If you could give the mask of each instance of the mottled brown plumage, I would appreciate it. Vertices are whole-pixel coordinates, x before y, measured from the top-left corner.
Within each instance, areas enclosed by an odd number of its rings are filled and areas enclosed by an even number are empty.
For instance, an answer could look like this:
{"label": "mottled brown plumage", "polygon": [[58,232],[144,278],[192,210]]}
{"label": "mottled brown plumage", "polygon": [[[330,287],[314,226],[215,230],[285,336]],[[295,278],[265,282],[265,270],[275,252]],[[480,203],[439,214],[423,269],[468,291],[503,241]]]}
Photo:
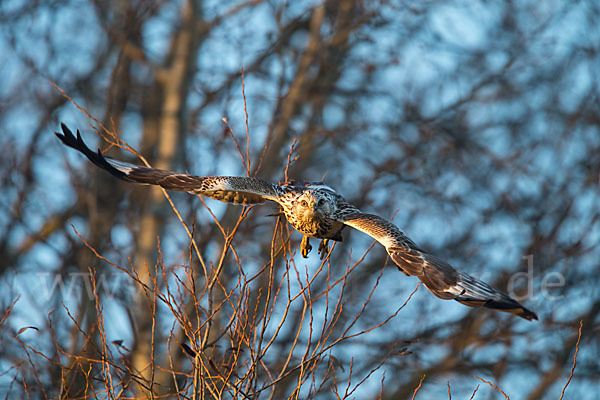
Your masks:
{"label": "mottled brown plumage", "polygon": [[439,258],[422,250],[392,223],[376,215],[363,213],[322,182],[299,184],[295,182],[278,185],[257,178],[220,176],[210,177],[195,176],[129,164],[103,156],[100,151],[94,152],[85,145],[78,130],[76,138],[63,123],[63,133],[56,133],[64,144],[81,152],[92,162],[122,180],[135,183],[157,185],[169,190],[177,190],[236,204],[259,204],[268,200],[279,204],[285,217],[292,226],[304,235],[300,251],[305,258],[311,249],[308,238],[322,239],[318,252],[323,256],[327,253],[327,240],[343,241],[342,231],[346,225],[356,229],[372,237],[385,247],[390,257],[405,274],[418,277],[433,294],[442,299],[452,299],[472,307],[482,306],[511,313],[529,320],[538,318],[535,314],[501,291],[458,270]]}

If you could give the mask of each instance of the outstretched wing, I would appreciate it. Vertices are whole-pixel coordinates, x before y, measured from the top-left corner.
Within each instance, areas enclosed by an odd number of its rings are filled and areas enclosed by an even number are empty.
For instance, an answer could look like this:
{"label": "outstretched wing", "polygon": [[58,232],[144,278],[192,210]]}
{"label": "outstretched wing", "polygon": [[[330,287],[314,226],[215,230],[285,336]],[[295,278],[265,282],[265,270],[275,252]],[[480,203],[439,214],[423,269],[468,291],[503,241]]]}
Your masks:
{"label": "outstretched wing", "polygon": [[424,252],[401,231],[397,226],[378,216],[357,212],[345,216],[342,222],[369,235],[383,245],[392,259],[405,274],[418,277],[433,294],[442,299],[453,299],[468,306],[475,307],[482,306],[511,313],[528,320],[538,319],[536,314],[526,308],[503,292],[473,277],[454,268],[449,264],[437,257]]}
{"label": "outstretched wing", "polygon": [[237,204],[251,204],[262,203],[268,200],[277,202],[280,196],[285,191],[282,187],[257,178],[243,177],[230,177],[226,176],[208,177],[196,176],[131,164],[112,159],[108,157],[104,157],[100,151],[94,152],[84,143],[78,130],[76,138],[65,125],[61,124],[63,133],[55,133],[64,144],[81,152],[94,164],[122,180],[142,184],[158,185],[168,190],[186,191],[190,193]]}

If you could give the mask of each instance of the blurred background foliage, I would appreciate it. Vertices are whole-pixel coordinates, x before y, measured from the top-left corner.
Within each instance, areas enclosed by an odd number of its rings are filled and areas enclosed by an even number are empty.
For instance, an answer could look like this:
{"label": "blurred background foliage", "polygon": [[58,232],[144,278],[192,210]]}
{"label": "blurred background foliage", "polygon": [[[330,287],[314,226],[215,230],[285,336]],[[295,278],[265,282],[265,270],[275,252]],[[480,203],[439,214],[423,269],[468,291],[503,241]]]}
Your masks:
{"label": "blurred background foliage", "polygon": [[[571,370],[580,319],[583,323],[577,366],[566,397],[591,400],[598,397],[600,213],[600,4],[596,1],[437,1],[266,1],[115,1],[81,0],[31,2],[10,0],[0,4],[0,148],[0,274],[2,318],[0,329],[0,392],[47,397],[93,395],[90,387],[81,386],[90,356],[88,341],[98,341],[98,306],[102,307],[107,341],[131,369],[146,377],[152,352],[154,372],[192,369],[183,350],[166,342],[180,330],[168,309],[159,307],[154,315],[127,274],[96,258],[72,227],[98,252],[116,264],[141,273],[161,263],[169,272],[184,264],[202,270],[190,251],[190,239],[160,191],[118,182],[60,144],[53,134],[62,122],[81,131],[86,141],[121,159],[139,163],[134,155],[110,147],[91,129],[99,126],[75,107],[74,102],[140,152],[154,166],[204,175],[247,175],[232,135],[245,157],[247,128],[250,175],[281,182],[292,144],[296,139],[287,176],[299,180],[322,180],[362,209],[391,219],[424,248],[464,270],[518,296],[541,317],[536,322],[436,299],[422,287],[397,315],[376,330],[338,344],[323,355],[319,383],[287,378],[254,396],[331,398],[332,381],[355,385],[366,378],[352,395],[358,398],[408,398],[426,373],[418,398],[445,398],[449,393],[468,399],[483,376],[514,398],[533,399],[558,398]],[[383,322],[404,303],[418,282],[397,271],[377,245],[363,257],[373,240],[357,232],[347,232],[311,285],[316,294],[358,262],[347,278],[338,333],[350,325],[377,284],[367,307],[351,330],[356,333]],[[271,259],[271,239],[276,231],[275,206],[253,207],[239,226],[219,278],[224,288],[236,286],[242,268],[251,277],[268,263],[278,283],[290,268],[312,277],[320,266],[317,255]],[[227,232],[233,230],[244,208],[172,193],[173,202],[191,229],[205,262],[216,265],[223,252],[224,239],[209,209]],[[306,328],[300,331],[298,349],[289,353],[296,330],[303,324],[301,298],[291,307],[279,337],[262,361],[268,366],[283,362],[290,353],[298,361],[312,340]],[[248,285],[248,298],[259,304],[270,277],[264,272]],[[329,311],[323,297],[312,301],[311,317],[322,324]],[[97,298],[90,296],[89,267],[107,284]],[[500,394],[484,383],[474,398],[492,398]],[[132,385],[124,392],[140,396],[155,390]],[[296,251],[301,236],[292,232],[289,247]],[[92,377],[102,367],[89,362]]]}

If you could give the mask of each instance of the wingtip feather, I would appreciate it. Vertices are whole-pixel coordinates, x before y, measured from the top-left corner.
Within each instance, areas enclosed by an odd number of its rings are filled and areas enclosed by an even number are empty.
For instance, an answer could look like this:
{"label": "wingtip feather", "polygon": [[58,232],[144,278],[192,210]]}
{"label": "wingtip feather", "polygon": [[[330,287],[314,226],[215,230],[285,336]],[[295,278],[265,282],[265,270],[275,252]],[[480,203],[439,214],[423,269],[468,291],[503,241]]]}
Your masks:
{"label": "wingtip feather", "polygon": [[72,132],[65,124],[61,122],[62,133],[55,132],[58,138],[67,146],[73,148],[86,156],[91,162],[100,167],[119,179],[126,180],[126,174],[119,170],[109,163],[109,162],[103,155],[99,148],[96,153],[86,145],[81,135],[79,130],[76,130],[76,138]]}
{"label": "wingtip feather", "polygon": [[485,307],[496,310],[501,311],[507,312],[525,319],[530,321],[533,320],[538,320],[538,317],[536,313],[528,309],[515,300],[509,297],[509,301],[489,301],[484,304]]}
{"label": "wingtip feather", "polygon": [[530,321],[533,320],[538,320],[538,317],[536,313],[522,306],[519,314],[516,314],[521,317]]}

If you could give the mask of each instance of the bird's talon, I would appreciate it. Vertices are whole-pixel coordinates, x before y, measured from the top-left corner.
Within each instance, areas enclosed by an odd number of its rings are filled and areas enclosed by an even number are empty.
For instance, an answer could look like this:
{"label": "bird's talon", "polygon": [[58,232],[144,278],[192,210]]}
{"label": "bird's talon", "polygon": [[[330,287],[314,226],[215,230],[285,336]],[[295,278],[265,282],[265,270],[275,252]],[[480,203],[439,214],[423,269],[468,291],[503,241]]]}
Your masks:
{"label": "bird's talon", "polygon": [[309,240],[307,236],[303,236],[303,237],[300,248],[301,250],[301,254],[303,258],[308,258],[308,256],[312,249],[312,245],[310,245]]}
{"label": "bird's talon", "polygon": [[320,255],[320,259],[323,260],[325,258],[329,251],[328,244],[328,239],[324,239],[319,243],[318,254]]}

